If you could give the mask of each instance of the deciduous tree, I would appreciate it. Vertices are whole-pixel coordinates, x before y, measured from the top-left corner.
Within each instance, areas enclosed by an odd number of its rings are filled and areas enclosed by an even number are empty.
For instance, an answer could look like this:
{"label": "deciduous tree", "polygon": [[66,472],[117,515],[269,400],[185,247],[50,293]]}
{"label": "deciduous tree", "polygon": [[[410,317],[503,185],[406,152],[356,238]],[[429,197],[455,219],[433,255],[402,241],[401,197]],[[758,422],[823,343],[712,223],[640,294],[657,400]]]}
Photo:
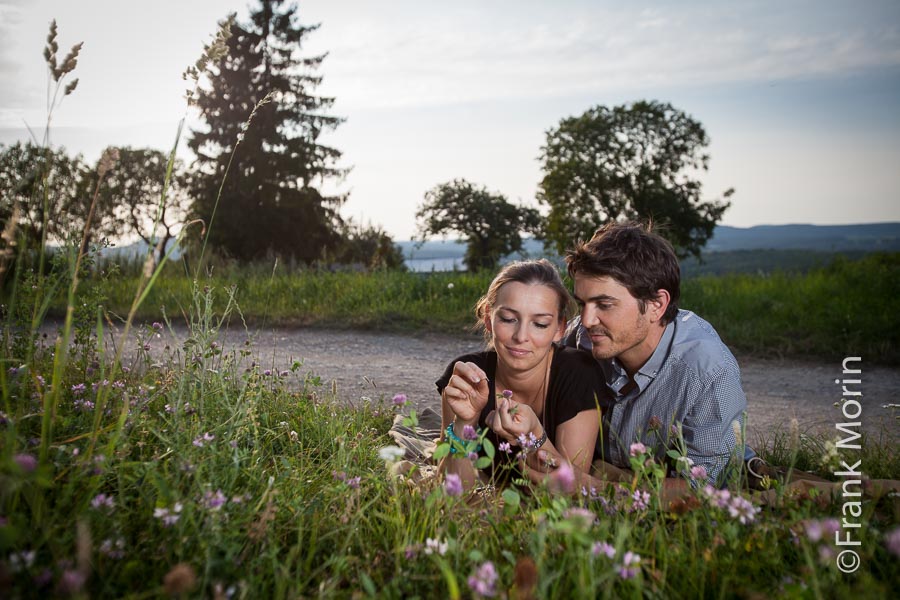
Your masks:
{"label": "deciduous tree", "polygon": [[485,187],[478,187],[461,178],[437,186],[426,192],[424,201],[417,211],[417,225],[420,239],[424,241],[430,235],[460,234],[467,239],[467,248],[464,260],[467,270],[494,269],[503,256],[522,250],[522,233],[535,232],[540,224],[540,217],[536,209],[512,204],[503,195],[489,192]]}
{"label": "deciduous tree", "polygon": [[580,116],[563,119],[558,126],[546,132],[546,142],[540,151],[544,174],[537,200],[549,207],[542,237],[561,254],[577,241],[590,239],[596,229],[609,221],[650,219],[664,227],[659,231],[672,242],[681,256],[698,255],[731,202],[727,201],[734,190],[725,191],[723,200],[702,200],[698,172],[707,168],[709,157],[706,151],[708,140],[705,130],[699,122],[669,104],[652,101],[640,101],[633,104],[613,107],[598,106],[590,109]]}

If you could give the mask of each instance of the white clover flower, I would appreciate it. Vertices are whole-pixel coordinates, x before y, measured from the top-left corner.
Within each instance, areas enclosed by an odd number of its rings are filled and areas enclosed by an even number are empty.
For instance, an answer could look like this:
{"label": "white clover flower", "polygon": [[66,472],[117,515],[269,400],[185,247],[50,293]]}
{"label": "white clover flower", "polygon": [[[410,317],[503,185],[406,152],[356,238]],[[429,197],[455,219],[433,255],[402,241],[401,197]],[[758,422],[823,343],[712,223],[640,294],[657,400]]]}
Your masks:
{"label": "white clover flower", "polygon": [[399,447],[392,445],[383,447],[379,451],[379,457],[388,462],[391,463],[395,462],[400,459],[405,455],[405,450]]}

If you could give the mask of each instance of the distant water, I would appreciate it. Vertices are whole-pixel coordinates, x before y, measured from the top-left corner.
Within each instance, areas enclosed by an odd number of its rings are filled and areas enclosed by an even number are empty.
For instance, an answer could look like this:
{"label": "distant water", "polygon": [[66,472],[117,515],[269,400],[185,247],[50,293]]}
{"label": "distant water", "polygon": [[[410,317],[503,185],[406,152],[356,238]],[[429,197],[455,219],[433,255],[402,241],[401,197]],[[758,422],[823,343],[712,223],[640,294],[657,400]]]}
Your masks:
{"label": "distant water", "polygon": [[409,270],[414,272],[451,271],[464,271],[465,267],[462,257],[443,257],[439,258],[425,258],[405,259],[405,264]]}

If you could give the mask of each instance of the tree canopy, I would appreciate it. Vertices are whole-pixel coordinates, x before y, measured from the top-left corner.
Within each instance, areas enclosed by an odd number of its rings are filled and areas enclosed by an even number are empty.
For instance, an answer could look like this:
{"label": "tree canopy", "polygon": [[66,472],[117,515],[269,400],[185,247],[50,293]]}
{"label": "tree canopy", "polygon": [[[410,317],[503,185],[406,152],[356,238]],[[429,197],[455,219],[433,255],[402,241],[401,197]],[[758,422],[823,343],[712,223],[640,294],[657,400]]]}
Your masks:
{"label": "tree canopy", "polygon": [[494,269],[503,256],[522,250],[522,233],[534,232],[539,227],[540,217],[535,209],[512,204],[501,194],[490,193],[485,187],[478,187],[463,179],[456,180],[438,185],[426,192],[425,199],[416,213],[418,233],[421,241],[432,235],[444,235],[455,232],[467,238],[467,248],[464,260],[467,270]]}
{"label": "tree canopy", "polygon": [[701,200],[701,183],[696,177],[698,171],[707,169],[709,157],[705,152],[708,142],[706,132],[700,123],[669,104],[652,101],[640,101],[632,104],[612,107],[598,106],[590,109],[580,116],[563,119],[557,127],[546,132],[546,142],[540,151],[544,174],[537,201],[550,207],[541,236],[561,254],[577,241],[590,239],[597,228],[610,221],[649,219],[662,226],[660,233],[668,238],[682,257],[689,255],[698,256],[730,202],[731,189],[724,193],[724,200]]}
{"label": "tree canopy", "polygon": [[196,155],[199,170],[192,186],[194,216],[203,219],[209,228],[209,243],[235,258],[250,261],[273,253],[310,263],[338,244],[340,220],[337,211],[344,198],[324,195],[314,186],[344,173],[335,165],[342,153],[319,142],[320,134],[339,125],[343,120],[326,114],[334,100],[313,94],[322,79],[315,74],[325,56],[300,57],[303,42],[318,26],[301,26],[297,21],[297,7],[292,5],[282,10],[283,0],[262,0],[245,23],[234,23],[227,41],[228,52],[213,64],[210,89],[200,89],[195,101],[208,128],[192,132],[189,145]]}

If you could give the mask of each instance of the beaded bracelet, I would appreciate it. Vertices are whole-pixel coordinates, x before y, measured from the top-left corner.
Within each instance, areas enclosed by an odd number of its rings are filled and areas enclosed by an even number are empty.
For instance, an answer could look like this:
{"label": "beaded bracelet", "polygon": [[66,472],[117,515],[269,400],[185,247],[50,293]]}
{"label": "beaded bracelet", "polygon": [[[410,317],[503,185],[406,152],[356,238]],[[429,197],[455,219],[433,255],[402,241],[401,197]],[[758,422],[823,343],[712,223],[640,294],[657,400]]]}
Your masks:
{"label": "beaded bracelet", "polygon": [[[451,442],[450,447],[450,454],[454,454],[458,452],[458,449],[454,446],[453,442],[458,443],[461,447],[466,447],[466,442],[457,436],[454,430],[454,424],[452,421],[447,427],[445,431],[445,437]],[[480,452],[482,449],[482,444],[479,443],[474,452]]]}

